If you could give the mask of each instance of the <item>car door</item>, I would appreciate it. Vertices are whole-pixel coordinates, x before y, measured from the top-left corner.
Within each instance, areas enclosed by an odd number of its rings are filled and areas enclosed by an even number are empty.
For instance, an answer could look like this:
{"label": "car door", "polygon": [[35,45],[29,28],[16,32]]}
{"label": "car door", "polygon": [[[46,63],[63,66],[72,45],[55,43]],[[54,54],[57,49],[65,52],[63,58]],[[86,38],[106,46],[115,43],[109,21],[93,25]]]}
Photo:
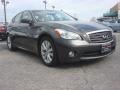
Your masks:
{"label": "car door", "polygon": [[[25,34],[25,36],[21,39],[23,40],[21,40],[24,46],[24,48],[32,51],[33,48],[31,44],[32,44],[34,43],[31,43],[32,35],[32,33],[31,32],[33,27],[28,23],[22,23],[22,27],[21,28],[23,32],[24,30]],[[28,11],[27,11],[23,12],[23,14],[21,20],[26,20],[33,21],[33,19],[31,13]]]}
{"label": "car door", "polygon": [[21,18],[23,13],[22,12],[18,14],[13,18],[13,19],[9,26],[8,25],[9,33],[15,38],[13,40],[14,44],[21,47],[22,46],[23,46],[22,42],[21,41],[22,38],[25,34],[23,30],[21,29],[22,25],[21,22]]}

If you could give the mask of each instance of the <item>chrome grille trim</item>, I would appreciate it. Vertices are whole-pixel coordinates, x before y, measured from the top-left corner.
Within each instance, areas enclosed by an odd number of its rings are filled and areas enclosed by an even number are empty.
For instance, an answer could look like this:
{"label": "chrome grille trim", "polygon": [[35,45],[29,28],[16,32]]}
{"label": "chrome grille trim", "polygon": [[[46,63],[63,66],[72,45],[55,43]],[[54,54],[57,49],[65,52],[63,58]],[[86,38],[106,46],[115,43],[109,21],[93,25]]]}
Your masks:
{"label": "chrome grille trim", "polygon": [[102,30],[98,30],[85,33],[88,35],[89,34],[100,32],[109,31],[114,32],[112,30],[104,29]]}
{"label": "chrome grille trim", "polygon": [[[100,30],[86,33],[88,36],[90,44],[91,43],[103,43],[108,42],[112,40],[113,40],[112,31],[110,30],[104,29],[106,30]],[[106,36],[105,38],[103,37]]]}

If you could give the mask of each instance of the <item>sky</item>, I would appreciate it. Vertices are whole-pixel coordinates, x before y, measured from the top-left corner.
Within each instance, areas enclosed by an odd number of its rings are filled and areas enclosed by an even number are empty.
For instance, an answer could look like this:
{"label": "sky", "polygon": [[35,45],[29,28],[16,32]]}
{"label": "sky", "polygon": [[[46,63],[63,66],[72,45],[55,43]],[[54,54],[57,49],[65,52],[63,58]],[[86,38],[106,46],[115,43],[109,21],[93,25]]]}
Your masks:
{"label": "sky", "polygon": [[[48,4],[47,2],[47,9],[52,9],[52,7],[50,6],[54,5],[56,10],[62,10],[74,16],[75,16],[81,20],[87,21],[94,17],[101,17],[103,14],[104,13],[108,12],[110,8],[114,6],[116,3],[120,1],[120,0],[47,0]],[[15,15],[21,11],[26,10],[39,10],[44,9],[44,7],[43,0],[7,0],[10,2],[7,6],[7,20],[10,21]],[[4,21],[3,6],[0,1],[0,21]]]}

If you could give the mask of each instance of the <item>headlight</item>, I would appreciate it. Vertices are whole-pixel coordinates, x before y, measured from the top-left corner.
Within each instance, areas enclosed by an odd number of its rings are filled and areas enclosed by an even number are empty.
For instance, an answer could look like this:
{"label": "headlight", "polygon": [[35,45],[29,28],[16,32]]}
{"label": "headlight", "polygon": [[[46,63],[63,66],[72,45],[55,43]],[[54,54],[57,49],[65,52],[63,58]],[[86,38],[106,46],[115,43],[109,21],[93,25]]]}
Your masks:
{"label": "headlight", "polygon": [[68,31],[61,29],[55,29],[55,31],[58,37],[60,37],[66,39],[70,39],[79,40],[77,39],[81,40],[82,38],[77,34],[73,32]]}

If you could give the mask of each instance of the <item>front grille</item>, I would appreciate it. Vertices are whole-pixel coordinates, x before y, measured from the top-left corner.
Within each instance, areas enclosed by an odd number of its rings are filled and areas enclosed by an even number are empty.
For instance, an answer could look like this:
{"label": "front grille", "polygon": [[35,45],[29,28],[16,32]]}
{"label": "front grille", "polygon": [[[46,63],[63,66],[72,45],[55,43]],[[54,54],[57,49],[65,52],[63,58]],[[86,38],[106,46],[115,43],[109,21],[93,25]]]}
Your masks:
{"label": "front grille", "polygon": [[112,36],[112,32],[110,31],[104,31],[100,32],[97,32],[88,34],[90,39],[90,42],[93,43],[104,43],[112,40],[113,39]]}

